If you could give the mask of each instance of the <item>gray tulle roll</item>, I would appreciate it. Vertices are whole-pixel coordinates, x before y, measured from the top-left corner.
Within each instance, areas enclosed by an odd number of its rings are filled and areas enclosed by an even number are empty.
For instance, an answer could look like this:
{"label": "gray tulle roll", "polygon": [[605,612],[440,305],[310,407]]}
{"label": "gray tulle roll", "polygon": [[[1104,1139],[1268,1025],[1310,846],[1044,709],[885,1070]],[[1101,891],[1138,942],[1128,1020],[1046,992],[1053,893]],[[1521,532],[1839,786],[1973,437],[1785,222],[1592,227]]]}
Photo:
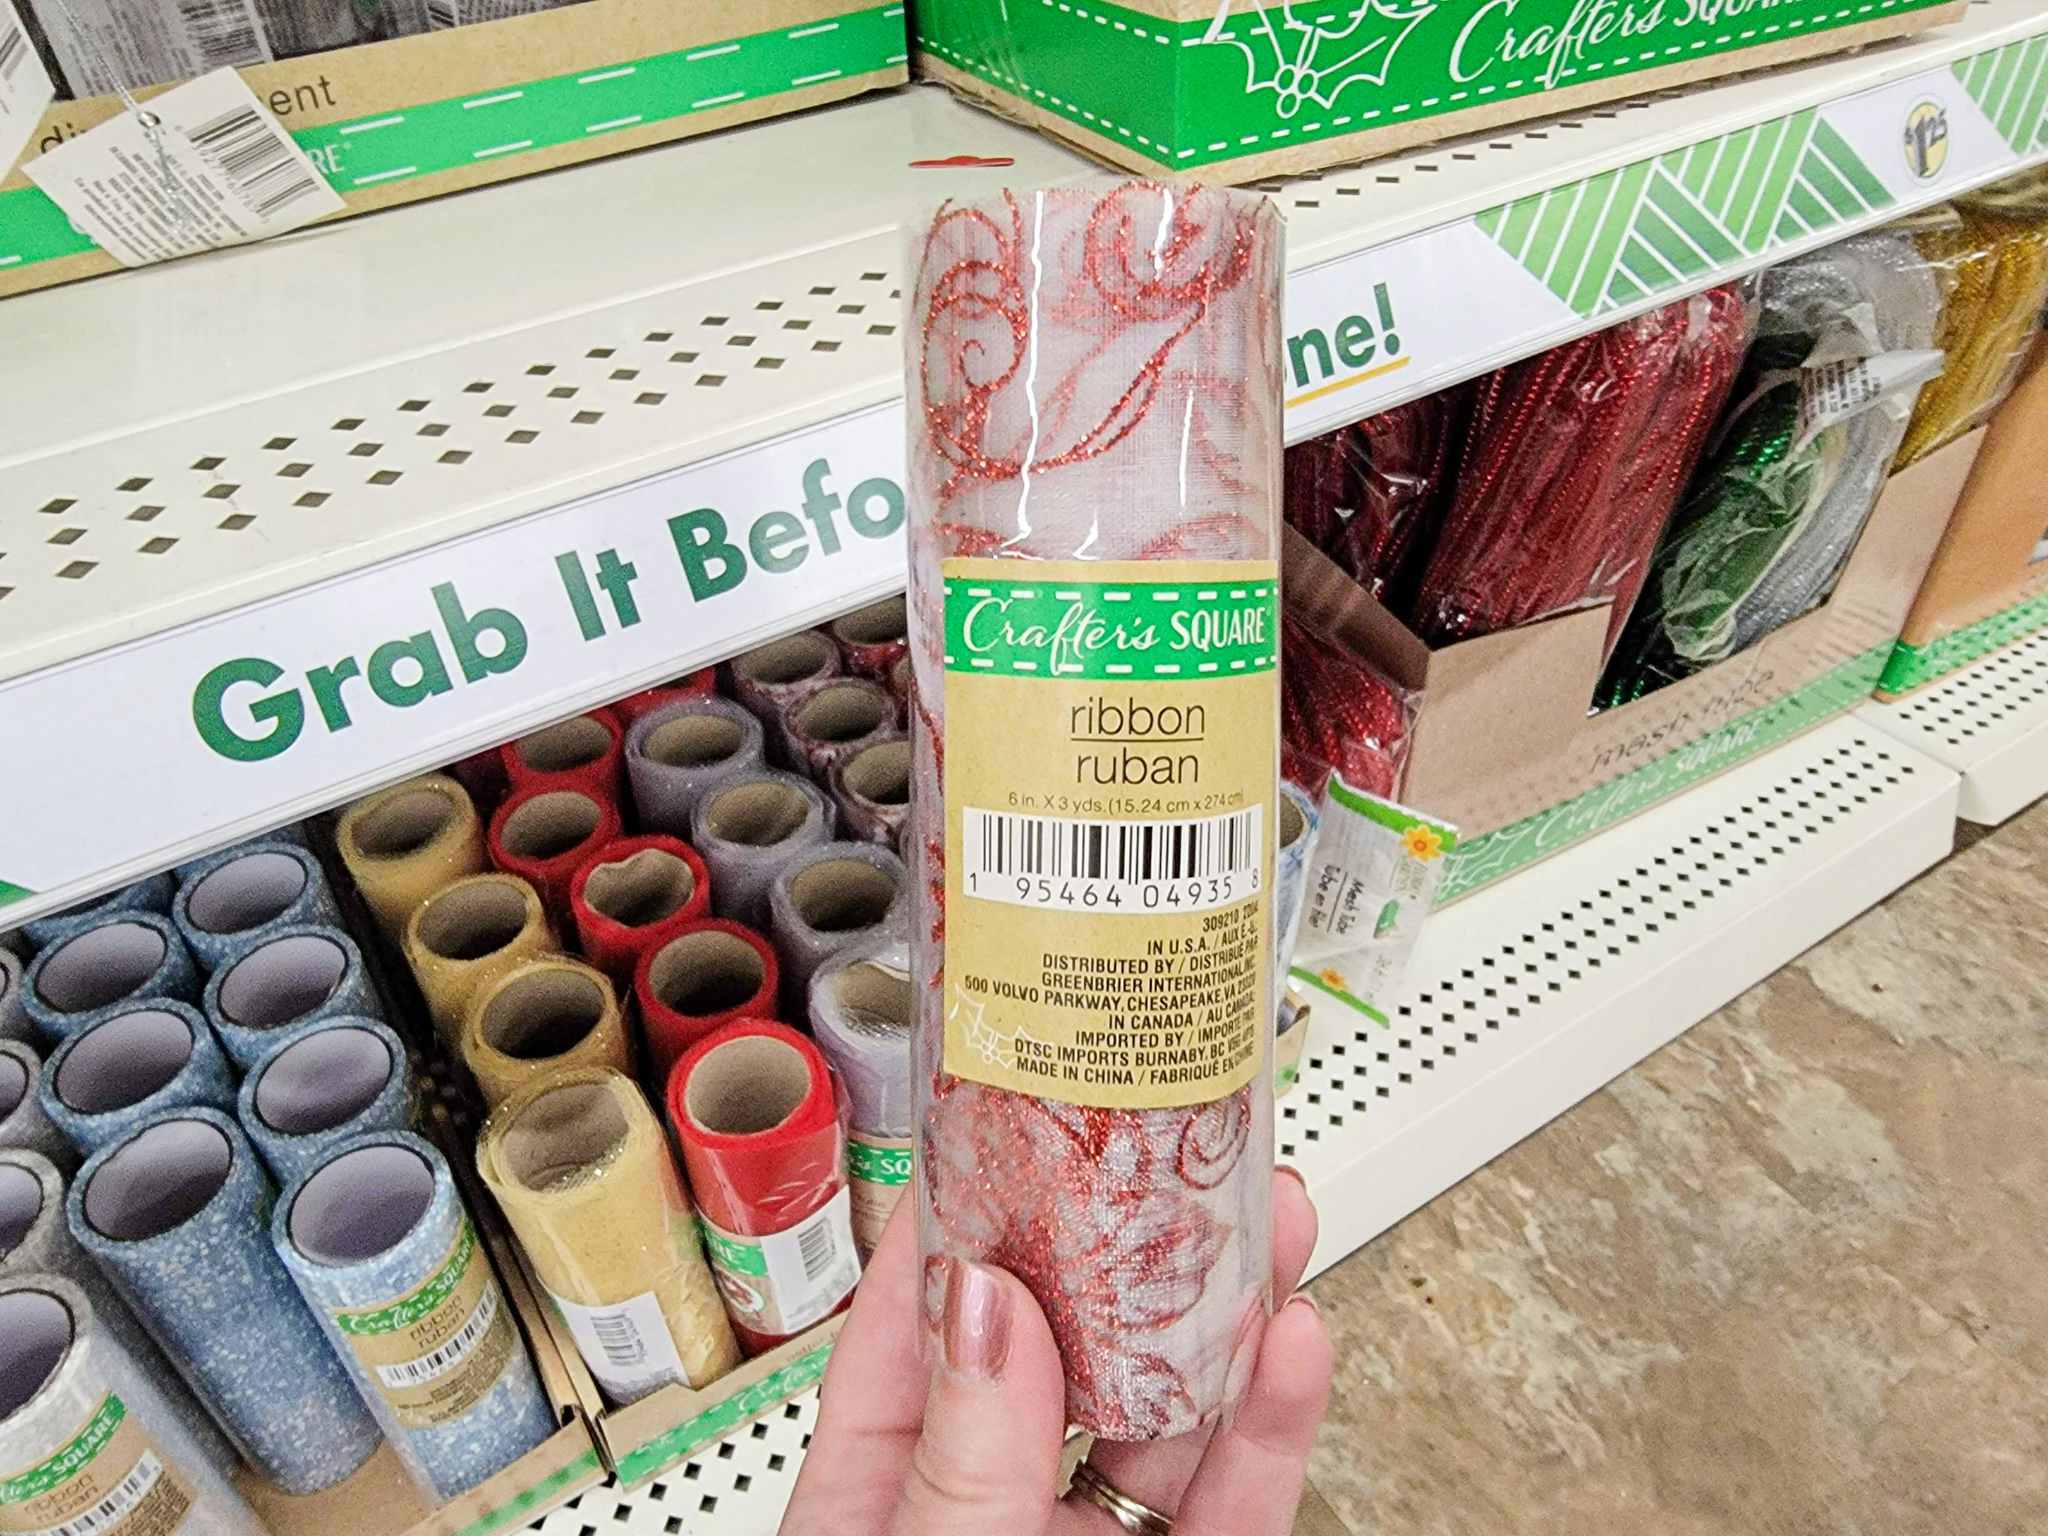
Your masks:
{"label": "gray tulle roll", "polygon": [[[311,846],[303,823],[294,822],[272,829],[251,842],[275,843],[280,842],[302,847]],[[171,872],[174,890],[176,883],[184,881],[195,872],[211,865],[226,849],[217,851],[174,866]],[[172,892],[167,890],[163,910],[168,913]]]}
{"label": "gray tulle roll", "polygon": [[[265,1536],[265,1529],[195,1437],[190,1422],[174,1405],[175,1388],[155,1363],[133,1359],[82,1288],[61,1274],[27,1273],[0,1278],[0,1478],[41,1466],[79,1441],[85,1427],[96,1426],[102,1454],[118,1454],[134,1438],[106,1434],[107,1429],[133,1427],[157,1459],[155,1478],[171,1477],[189,1502],[175,1526],[177,1536]],[[136,1460],[130,1468],[119,1464],[95,1470],[93,1487],[126,1485],[130,1476],[152,1477],[150,1462]],[[67,1533],[109,1528],[81,1523],[98,1506],[83,1498],[58,1529]],[[116,1532],[171,1529],[129,1521],[112,1528]],[[169,1496],[151,1486],[159,1511]]]}
{"label": "gray tulle roll", "polygon": [[832,763],[828,783],[847,835],[864,840],[894,847],[909,816],[911,749],[907,736],[895,731]]}
{"label": "gray tulle roll", "polygon": [[201,967],[210,973],[235,956],[292,927],[314,924],[340,926],[343,918],[319,861],[304,846],[284,841],[265,840],[231,849],[202,862],[180,881],[170,914]]}
{"label": "gray tulle roll", "polygon": [[29,1040],[34,1034],[32,1022],[22,1002],[25,966],[22,958],[9,949],[0,948],[0,1039]]}
{"label": "gray tulle roll", "polygon": [[831,838],[837,817],[824,792],[804,776],[773,770],[761,770],[738,777],[703,797],[693,814],[690,841],[704,859],[710,876],[714,913],[765,931],[768,925],[770,889],[778,872],[791,860]]}
{"label": "gray tulle roll", "polygon": [[80,1152],[89,1155],[165,1110],[198,1105],[231,1112],[235,1102],[235,1081],[219,1045],[200,1013],[188,1004],[163,999],[118,1007],[62,1043],[48,1061],[39,1090],[42,1110]]}
{"label": "gray tulle roll", "polygon": [[236,1103],[239,1120],[279,1184],[289,1185],[344,1142],[369,1132],[410,1130],[414,1122],[415,1086],[406,1046],[393,1030],[380,1021],[342,1017],[317,1021],[292,1029],[242,1083]]}
{"label": "gray tulle roll", "polygon": [[833,765],[899,733],[895,700],[883,685],[862,677],[840,677],[804,686],[783,698],[774,729],[781,761],[824,784]]}
{"label": "gray tulle roll", "polygon": [[245,1072],[254,1068],[280,1043],[290,1028],[322,1019],[346,1016],[382,1020],[385,1009],[366,971],[361,951],[347,934],[331,926],[309,925],[285,929],[238,956],[211,977],[204,991],[204,1012],[231,1060]]}
{"label": "gray tulle roll", "polygon": [[64,1177],[48,1159],[23,1148],[0,1149],[0,1276],[45,1272],[63,1275],[86,1293],[101,1324],[130,1358],[163,1387],[167,1405],[185,1425],[207,1463],[230,1475],[241,1461],[212,1418],[185,1389],[168,1362],[96,1262],[89,1257],[70,1234],[65,1209],[67,1186]]}
{"label": "gray tulle roll", "polygon": [[733,778],[766,767],[763,724],[748,710],[726,698],[704,695],[676,702],[643,715],[629,730],[625,751],[627,771],[639,829],[689,839],[694,810],[707,792]]}
{"label": "gray tulle roll", "polygon": [[46,947],[56,938],[76,927],[113,912],[144,911],[167,914],[175,891],[175,879],[170,872],[150,876],[118,891],[66,911],[30,921],[20,929],[38,950]]}
{"label": "gray tulle roll", "polygon": [[781,971],[785,1017],[803,1017],[813,975],[831,955],[856,944],[905,933],[909,903],[909,887],[903,863],[891,850],[868,842],[826,842],[787,861],[776,876],[770,891],[770,933]]}
{"label": "gray tulle roll", "polygon": [[[1943,301],[1938,274],[1907,234],[1880,230],[1846,240],[1767,270],[1763,277],[1763,305],[1757,338],[1761,346],[1774,334],[1803,333],[1826,339],[1845,329],[1844,317],[1853,314],[1874,318],[1875,336],[1858,335],[1863,352],[1923,351],[1932,348]],[[1880,493],[1909,422],[1911,396],[1899,412],[1875,403],[1826,431],[1841,438],[1829,456],[1840,466],[1831,485],[1809,510],[1801,526],[1733,614],[1736,652],[1819,604],[1832,589]]]}
{"label": "gray tulle roll", "polygon": [[[407,1133],[378,1133],[349,1140],[285,1192],[272,1219],[271,1238],[307,1303],[374,1410],[411,1475],[439,1503],[487,1479],[550,1436],[556,1428],[554,1414],[443,1157],[429,1143]],[[448,1273],[466,1275],[480,1265],[483,1285],[458,1337],[472,1336],[467,1360],[491,1361],[504,1344],[499,1329],[510,1329],[510,1348],[495,1376],[445,1423],[429,1426],[407,1421],[370,1374],[351,1339],[365,1337],[371,1324],[364,1320]],[[340,1316],[361,1332],[344,1332]]]}
{"label": "gray tulle roll", "polygon": [[1315,801],[1297,784],[1281,780],[1280,840],[1276,850],[1274,897],[1275,974],[1274,993],[1277,1002],[1285,993],[1285,981],[1297,943],[1312,855],[1320,828],[1320,815]]}
{"label": "gray tulle roll", "polygon": [[212,1109],[194,1107],[164,1112],[86,1161],[69,1193],[66,1215],[73,1238],[100,1264],[252,1467],[285,1492],[299,1494],[329,1487],[357,1469],[377,1449],[378,1428],[271,1247],[267,1222],[276,1194],[247,1137],[230,1117]]}
{"label": "gray tulle roll", "polygon": [[0,1041],[0,1146],[22,1147],[36,1151],[66,1171],[77,1167],[77,1150],[44,1111],[39,1090],[44,1067],[36,1051],[24,1041]]}
{"label": "gray tulle roll", "polygon": [[92,915],[57,936],[28,964],[21,999],[39,1036],[49,1045],[76,1031],[111,1006],[135,996],[193,1001],[199,994],[199,971],[171,919],[156,911],[121,909]]}
{"label": "gray tulle roll", "polygon": [[808,1014],[815,1040],[847,1088],[850,1129],[863,1135],[909,1137],[914,1121],[912,1070],[915,1006],[907,938],[899,936],[873,940],[843,949],[820,965],[811,983]]}
{"label": "gray tulle roll", "polygon": [[793,693],[818,680],[842,675],[843,665],[839,648],[826,631],[813,629],[789,635],[732,658],[723,668],[725,691],[752,712],[765,728],[774,728],[784,701]]}

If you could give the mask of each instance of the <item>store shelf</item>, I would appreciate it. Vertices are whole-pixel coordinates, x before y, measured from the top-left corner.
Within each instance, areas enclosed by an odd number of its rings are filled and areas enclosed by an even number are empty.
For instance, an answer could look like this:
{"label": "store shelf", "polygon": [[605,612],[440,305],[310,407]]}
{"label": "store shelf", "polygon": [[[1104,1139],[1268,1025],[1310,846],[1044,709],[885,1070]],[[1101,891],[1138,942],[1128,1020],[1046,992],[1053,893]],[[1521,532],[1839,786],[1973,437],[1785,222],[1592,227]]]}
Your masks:
{"label": "store shelf", "polygon": [[[0,713],[15,751],[0,780],[16,804],[93,805],[94,815],[17,818],[0,836],[0,892],[9,921],[35,915],[847,607],[901,582],[900,534],[853,538],[837,508],[837,554],[818,543],[799,571],[706,597],[687,588],[665,519],[711,506],[740,545],[763,518],[803,509],[805,471],[824,460],[827,492],[880,510],[901,483],[900,223],[936,198],[1087,175],[1085,162],[1036,135],[923,88],[307,232],[267,244],[10,300],[0,307],[0,354],[37,360],[0,424]],[[1979,0],[1963,23],[1845,58],[1633,102],[1275,186],[1290,226],[1289,352],[1301,358],[1288,431],[1297,438],[2047,157],[2048,12],[2031,0]],[[531,642],[515,686],[492,676],[423,697],[405,662],[380,702],[356,679],[344,725],[326,730],[309,685],[298,684],[305,736],[276,756],[223,758],[194,727],[194,690],[219,664],[255,658],[292,679],[424,631],[456,670],[432,590],[451,581],[464,606],[519,612]],[[636,564],[641,622],[597,643],[576,628],[552,556],[604,547]],[[1921,179],[1903,151],[1906,118],[1931,101],[1947,126],[1946,156]],[[1374,355],[1356,366],[1320,355],[1350,313],[1368,315]],[[247,680],[227,694],[226,714],[249,736],[266,685]],[[914,166],[961,155],[1003,164]],[[143,765],[153,794],[130,792]]]}
{"label": "store shelf", "polygon": [[[1392,1027],[1345,1026],[1333,1006],[1318,1003],[1301,1084],[1280,1106],[1279,1155],[1302,1170],[1321,1209],[1322,1235],[1311,1266],[1318,1274],[1944,857],[1952,847],[1958,785],[1955,773],[1861,721],[1842,718],[1447,910],[1431,921]],[[577,1536],[588,1527],[619,1536],[773,1536],[815,1416],[810,1395],[634,1496],[596,1488],[532,1528],[544,1536]]]}
{"label": "store shelf", "polygon": [[1861,722],[1881,730],[1961,775],[1959,817],[1973,823],[1997,826],[2048,792],[2048,629],[2039,631],[1894,704],[1871,704],[1857,711]]}

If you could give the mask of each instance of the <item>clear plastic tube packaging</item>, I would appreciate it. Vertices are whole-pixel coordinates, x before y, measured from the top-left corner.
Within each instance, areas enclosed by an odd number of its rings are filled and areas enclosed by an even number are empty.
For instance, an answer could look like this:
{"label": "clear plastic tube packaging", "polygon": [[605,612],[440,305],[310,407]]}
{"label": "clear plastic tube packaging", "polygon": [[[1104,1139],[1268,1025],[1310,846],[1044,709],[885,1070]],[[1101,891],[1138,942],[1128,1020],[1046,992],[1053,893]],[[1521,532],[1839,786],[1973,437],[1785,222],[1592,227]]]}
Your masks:
{"label": "clear plastic tube packaging", "polygon": [[41,1102],[40,1089],[44,1068],[35,1050],[23,1041],[0,1041],[0,1146],[21,1147],[36,1151],[67,1171],[77,1166],[77,1154],[69,1139],[47,1114]]}
{"label": "clear plastic tube packaging", "polygon": [[557,1422],[508,1304],[442,1155],[418,1136],[375,1132],[344,1143],[281,1195],[270,1225],[271,1239],[320,1327],[375,1413],[411,1476],[435,1503],[446,1501],[481,1483],[553,1435]]}
{"label": "clear plastic tube packaging", "polygon": [[382,1019],[385,1011],[354,940],[340,929],[318,925],[287,929],[239,955],[209,979],[204,996],[204,1012],[230,1059],[245,1072],[259,1064],[293,1027],[321,1019],[341,1017]]}
{"label": "clear plastic tube packaging", "polygon": [[339,926],[343,920],[318,860],[302,845],[278,841],[261,841],[232,849],[204,863],[181,880],[170,914],[201,968],[210,973],[236,955],[289,928],[311,924]]}
{"label": "clear plastic tube packaging", "polygon": [[697,804],[707,793],[735,777],[766,766],[764,729],[761,720],[744,707],[722,697],[704,696],[673,702],[637,720],[627,736],[626,765],[640,828],[687,839]]}
{"label": "clear plastic tube packaging", "polygon": [[848,1111],[847,1158],[853,1235],[865,1262],[910,1181],[915,1110],[912,1082],[916,1006],[908,938],[897,935],[843,949],[826,960],[811,980],[809,1014],[813,1036],[844,1087]]}
{"label": "clear plastic tube packaging", "polygon": [[238,1118],[279,1185],[288,1184],[319,1162],[330,1149],[365,1132],[411,1130],[415,1113],[415,1087],[406,1046],[388,1026],[378,1021],[345,1017],[309,1023],[290,1031],[242,1082],[236,1102]]}
{"label": "clear plastic tube packaging", "polygon": [[168,915],[177,881],[172,872],[160,872],[94,901],[25,923],[20,930],[38,951],[46,947],[56,938],[74,928],[115,912],[143,911]]}
{"label": "clear plastic tube packaging", "polygon": [[785,864],[770,890],[771,931],[782,973],[784,1018],[804,1018],[812,976],[829,956],[852,945],[905,930],[910,890],[902,861],[890,850],[870,843],[836,842],[820,845]]}
{"label": "clear plastic tube packaging", "polygon": [[153,910],[113,909],[98,914],[58,933],[30,962],[24,978],[21,1001],[44,1044],[52,1044],[83,1027],[110,1006],[138,997],[197,1000],[200,975],[172,920]]}
{"label": "clear plastic tube packaging", "polygon": [[73,1239],[103,1268],[255,1471],[289,1494],[326,1489],[354,1472],[375,1450],[380,1438],[376,1425],[269,1245],[266,1221],[276,1193],[246,1136],[231,1118],[213,1109],[191,1107],[165,1112],[89,1158],[67,1196],[67,1218]]}
{"label": "clear plastic tube packaging", "polygon": [[47,1064],[39,1091],[44,1112],[81,1153],[88,1155],[128,1133],[163,1110],[198,1104],[232,1112],[235,1100],[234,1078],[224,1055],[202,1016],[188,1004],[152,999],[116,1010],[63,1042]]}

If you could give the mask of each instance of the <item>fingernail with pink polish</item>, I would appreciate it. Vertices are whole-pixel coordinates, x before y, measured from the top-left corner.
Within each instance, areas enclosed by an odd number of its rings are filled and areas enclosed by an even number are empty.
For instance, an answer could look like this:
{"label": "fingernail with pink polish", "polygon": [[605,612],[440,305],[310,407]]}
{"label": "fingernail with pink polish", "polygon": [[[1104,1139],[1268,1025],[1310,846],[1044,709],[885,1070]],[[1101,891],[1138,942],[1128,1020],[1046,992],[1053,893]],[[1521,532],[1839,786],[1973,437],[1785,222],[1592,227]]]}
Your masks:
{"label": "fingernail with pink polish", "polygon": [[1000,1377],[1007,1361],[1011,1342],[1012,1298],[1008,1288],[986,1267],[962,1261],[949,1263],[941,1336],[945,1366],[955,1374],[989,1381]]}

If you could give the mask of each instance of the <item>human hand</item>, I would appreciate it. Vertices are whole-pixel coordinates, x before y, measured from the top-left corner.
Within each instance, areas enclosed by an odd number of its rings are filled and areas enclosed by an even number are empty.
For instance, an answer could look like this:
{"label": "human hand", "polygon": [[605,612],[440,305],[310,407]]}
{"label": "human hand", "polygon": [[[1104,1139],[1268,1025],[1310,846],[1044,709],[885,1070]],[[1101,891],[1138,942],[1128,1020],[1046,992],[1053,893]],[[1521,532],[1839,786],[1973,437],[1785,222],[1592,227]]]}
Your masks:
{"label": "human hand", "polygon": [[[780,1536],[1124,1536],[1115,1517],[1078,1497],[1056,1498],[1065,1422],[1062,1364],[1042,1313],[1022,1283],[998,1269],[959,1262],[947,1265],[940,1317],[928,1316],[911,1202],[904,1201],[867,1268],[824,1380],[818,1421]],[[1282,1304],[1264,1331],[1248,1389],[1230,1424],[1140,1445],[1097,1442],[1088,1462],[1123,1494],[1173,1519],[1174,1536],[1288,1536],[1309,1454],[1329,1393],[1332,1350],[1319,1316],[1305,1296]],[[1299,1177],[1286,1170],[1274,1178],[1274,1294],[1289,1298],[1304,1270],[1316,1237],[1316,1212]]]}

